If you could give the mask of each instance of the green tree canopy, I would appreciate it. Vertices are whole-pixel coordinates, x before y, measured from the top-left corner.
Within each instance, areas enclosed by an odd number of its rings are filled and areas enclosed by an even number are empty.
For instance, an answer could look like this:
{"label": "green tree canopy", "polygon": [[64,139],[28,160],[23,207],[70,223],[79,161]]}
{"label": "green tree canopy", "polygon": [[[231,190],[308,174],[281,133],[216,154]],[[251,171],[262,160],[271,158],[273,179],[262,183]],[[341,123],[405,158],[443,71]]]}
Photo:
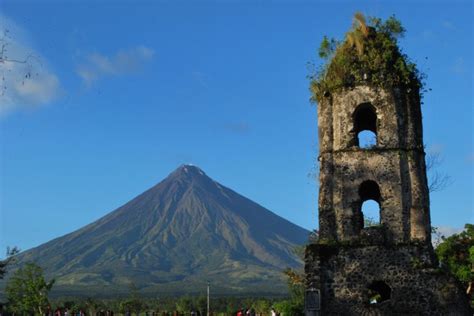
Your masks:
{"label": "green tree canopy", "polygon": [[49,305],[48,294],[54,283],[54,279],[47,283],[44,278],[42,268],[34,263],[30,262],[23,267],[17,270],[8,281],[6,287],[6,296],[8,300],[9,307],[13,313],[26,313],[33,314],[37,313],[42,314]]}
{"label": "green tree canopy", "polygon": [[464,231],[458,234],[455,234],[447,238],[442,238],[442,242],[436,247],[436,253],[440,262],[445,266],[462,282],[468,286],[474,281],[474,224],[466,224]]}
{"label": "green tree canopy", "polygon": [[393,16],[384,21],[378,18],[371,17],[367,20],[361,13],[355,13],[353,26],[342,41],[325,36],[322,41],[318,52],[320,57],[327,62],[317,71],[311,75],[310,89],[312,93],[312,101],[317,102],[327,92],[333,92],[346,87],[350,87],[360,83],[370,84],[376,86],[404,87],[418,89],[423,86],[423,76],[417,69],[415,64],[399,49],[397,39],[404,36],[405,30],[400,21]]}

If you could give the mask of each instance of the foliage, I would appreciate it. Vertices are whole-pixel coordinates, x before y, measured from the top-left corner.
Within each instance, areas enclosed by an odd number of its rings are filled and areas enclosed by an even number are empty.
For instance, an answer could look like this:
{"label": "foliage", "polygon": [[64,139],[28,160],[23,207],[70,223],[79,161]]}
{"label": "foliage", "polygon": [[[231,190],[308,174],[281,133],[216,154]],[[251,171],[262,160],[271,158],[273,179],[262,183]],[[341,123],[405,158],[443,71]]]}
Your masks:
{"label": "foliage", "polygon": [[257,300],[252,305],[256,312],[257,313],[263,315],[267,315],[271,309],[271,304],[269,300],[261,299]]}
{"label": "foliage", "polygon": [[120,312],[124,314],[127,312],[135,312],[138,316],[142,310],[146,308],[146,307],[142,300],[138,298],[130,298],[124,300],[120,302],[119,307]]}
{"label": "foliage", "polygon": [[399,49],[397,39],[404,36],[405,30],[400,21],[393,16],[384,21],[378,18],[370,17],[367,22],[362,13],[356,13],[353,25],[342,42],[325,36],[322,41],[318,52],[320,57],[325,60],[326,64],[320,67],[315,73],[310,75],[310,88],[313,102],[320,101],[325,92],[332,92],[361,83],[370,84],[377,87],[405,87],[411,89],[419,89],[423,87],[424,75],[418,71],[415,64]]}
{"label": "foliage", "polygon": [[176,310],[179,312],[185,312],[190,311],[193,309],[192,304],[193,306],[191,298],[184,296],[186,297],[182,297],[176,301]]}
{"label": "foliage", "polygon": [[124,313],[129,312],[131,313],[135,311],[136,315],[140,315],[141,311],[147,308],[147,307],[144,301],[140,298],[138,289],[137,289],[136,285],[132,282],[129,286],[129,288],[130,294],[128,299],[122,300],[119,304],[119,309],[121,313],[126,314]]}
{"label": "foliage", "polygon": [[288,286],[290,297],[288,300],[284,300],[274,305],[277,310],[285,315],[302,315],[304,311],[304,299],[305,287],[304,283],[305,277],[303,273],[299,273],[291,269],[284,270],[288,278]]}
{"label": "foliage", "polygon": [[372,227],[381,226],[380,222],[377,221],[373,218],[368,216],[364,216],[364,227]]}
{"label": "foliage", "polygon": [[[279,312],[285,315],[292,315],[296,316],[304,314],[304,303],[305,283],[304,285],[305,276],[302,271],[297,271],[291,268],[288,268],[282,272],[287,276],[287,280],[288,288],[290,296],[289,299],[278,302],[274,304],[275,309]],[[294,250],[296,254],[302,258],[304,257],[304,251],[301,250],[305,247],[296,247]]]}
{"label": "foliage", "polygon": [[[201,315],[205,315],[207,302],[205,296],[162,297],[158,298],[146,298],[138,296],[134,299],[139,299],[142,305],[141,311],[141,315],[148,313],[150,315],[154,312],[160,315],[189,315],[192,310],[200,311]],[[128,304],[133,304],[133,298],[99,299],[95,299],[73,298],[69,297],[67,298],[57,299],[51,303],[52,310],[68,308],[71,315],[75,315],[81,309],[89,315],[96,315],[98,311],[102,310],[106,311],[109,310],[125,315],[128,310],[135,315],[136,310]],[[237,297],[211,297],[211,311],[213,315],[220,316],[235,316],[237,311],[241,309],[253,308],[255,311],[263,316],[269,316],[271,307],[283,300],[274,298],[250,297]]]}
{"label": "foliage", "polygon": [[98,302],[92,298],[88,297],[83,303],[83,304],[85,307],[85,309],[89,315],[95,315],[97,310],[101,307],[100,306],[99,302]]}
{"label": "foliage", "polygon": [[[305,284],[305,275],[303,271],[298,271],[291,268],[287,268],[282,272],[286,275],[289,294],[289,299],[283,300],[275,303],[274,306],[276,310],[284,315],[291,315],[293,316],[304,315],[304,306]],[[318,230],[313,230],[310,234],[308,240],[308,244],[313,244],[321,242]],[[293,249],[294,253],[304,261],[304,251],[307,245],[303,246],[298,246]],[[325,53],[324,49],[328,50],[334,44],[329,41],[323,50],[320,50],[320,55]]]}
{"label": "foliage", "polygon": [[302,300],[289,299],[287,300],[281,301],[274,304],[275,309],[280,313],[284,315],[288,315],[297,316],[304,315],[304,301]]}
{"label": "foliage", "polygon": [[54,280],[47,282],[45,281],[42,268],[34,263],[30,262],[15,272],[9,280],[6,286],[6,295],[8,300],[9,308],[15,313],[38,313],[43,314],[49,304],[48,298],[48,294],[54,284]]}
{"label": "foliage", "polygon": [[363,217],[364,223],[364,227],[369,227],[376,226],[377,224],[375,220],[371,217],[367,216],[364,215],[364,219]]}
{"label": "foliage", "polygon": [[4,277],[7,271],[7,267],[11,264],[14,258],[14,256],[20,252],[19,248],[16,247],[10,248],[8,246],[7,251],[7,259],[3,260],[0,260],[0,281]]}
{"label": "foliage", "polygon": [[458,234],[455,234],[447,238],[442,237],[442,242],[436,247],[436,253],[441,264],[448,268],[453,274],[457,278],[467,286],[474,281],[474,224],[466,224],[464,231]]}

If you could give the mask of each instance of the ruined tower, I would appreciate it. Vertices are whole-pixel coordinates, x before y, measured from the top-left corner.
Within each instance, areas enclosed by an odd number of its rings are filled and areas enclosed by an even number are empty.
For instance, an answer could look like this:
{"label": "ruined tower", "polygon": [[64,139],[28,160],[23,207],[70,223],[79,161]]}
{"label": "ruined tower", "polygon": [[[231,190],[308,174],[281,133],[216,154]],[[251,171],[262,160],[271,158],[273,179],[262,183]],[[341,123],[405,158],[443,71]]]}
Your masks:
{"label": "ruined tower", "polygon": [[[351,63],[340,69],[350,69],[349,75],[334,70],[335,65],[331,63],[317,83],[315,94],[318,104],[320,181],[319,198],[319,240],[306,248],[305,266],[307,291],[306,304],[306,315],[469,315],[469,308],[465,294],[452,277],[440,270],[432,248],[428,189],[423,141],[419,86],[414,83],[416,78],[407,84],[387,84],[375,79],[391,77],[392,73],[374,72],[364,63],[363,50],[359,61],[355,57]],[[367,226],[361,206],[368,200],[374,200],[379,207],[380,220]],[[378,45],[369,42],[377,37],[377,26],[368,27],[363,20],[353,32],[359,31],[366,35],[365,42],[369,49]],[[376,138],[372,146],[363,148],[359,142],[359,136],[362,131],[371,131]],[[350,42],[342,44],[333,54],[343,54],[352,51],[357,56],[355,45]],[[331,85],[331,71],[344,78],[333,77],[332,80],[341,79],[342,85]]]}

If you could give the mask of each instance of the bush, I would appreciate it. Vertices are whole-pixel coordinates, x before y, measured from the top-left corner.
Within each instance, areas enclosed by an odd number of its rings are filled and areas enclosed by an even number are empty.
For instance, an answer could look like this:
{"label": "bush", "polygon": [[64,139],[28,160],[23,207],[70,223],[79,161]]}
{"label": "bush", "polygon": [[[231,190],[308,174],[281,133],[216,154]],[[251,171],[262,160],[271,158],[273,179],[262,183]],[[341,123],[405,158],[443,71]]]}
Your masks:
{"label": "bush", "polygon": [[328,92],[333,92],[345,88],[352,87],[358,84],[368,84],[378,87],[402,87],[419,90],[423,87],[424,75],[418,71],[415,64],[399,49],[397,39],[404,36],[405,30],[399,20],[392,16],[385,21],[371,17],[367,23],[363,14],[355,13],[354,24],[343,41],[324,37],[319,48],[319,56],[327,62],[322,66],[314,74],[310,75],[310,88],[313,102],[320,101],[323,95]]}

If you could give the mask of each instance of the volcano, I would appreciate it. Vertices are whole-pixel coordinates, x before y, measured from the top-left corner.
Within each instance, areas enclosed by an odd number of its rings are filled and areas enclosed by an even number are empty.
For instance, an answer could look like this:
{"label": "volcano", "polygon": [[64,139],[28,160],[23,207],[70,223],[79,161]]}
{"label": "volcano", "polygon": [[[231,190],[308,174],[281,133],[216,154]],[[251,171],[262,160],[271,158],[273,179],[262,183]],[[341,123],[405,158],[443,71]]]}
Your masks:
{"label": "volcano", "polygon": [[302,262],[295,253],[294,248],[307,242],[309,232],[279,216],[208,177],[199,167],[184,164],[158,184],[102,218],[78,230],[20,254],[17,261],[19,265],[28,261],[34,261],[45,269],[46,278],[56,278],[52,295],[103,296],[126,294],[132,286],[143,294],[167,293],[172,294],[185,294],[201,293],[209,280],[214,291],[224,294],[246,293],[263,294],[277,294],[286,292],[286,283],[282,270],[288,267],[297,268],[302,267]]}

